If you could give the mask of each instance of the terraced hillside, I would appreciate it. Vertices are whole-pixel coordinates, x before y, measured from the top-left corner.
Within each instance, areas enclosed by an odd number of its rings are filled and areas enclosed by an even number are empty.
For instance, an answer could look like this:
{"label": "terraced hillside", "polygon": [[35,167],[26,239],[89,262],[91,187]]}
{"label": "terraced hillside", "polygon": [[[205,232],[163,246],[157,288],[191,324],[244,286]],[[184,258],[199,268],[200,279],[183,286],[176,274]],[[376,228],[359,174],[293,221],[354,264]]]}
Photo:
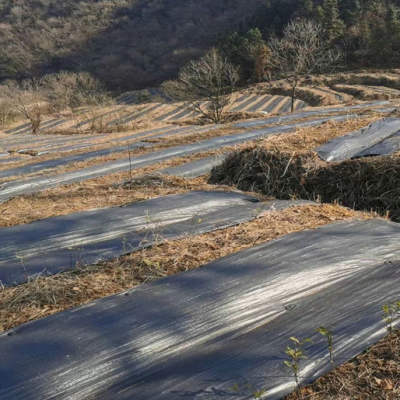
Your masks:
{"label": "terraced hillside", "polygon": [[[389,70],[391,71],[367,72],[337,73],[329,75],[307,77],[302,79],[297,91],[297,97],[312,106],[330,105],[347,103],[356,100],[386,100],[399,98],[400,94],[400,76],[397,70]],[[264,94],[283,95],[290,96],[291,92],[291,88],[283,81],[275,81],[270,83],[259,84],[252,87],[247,91],[257,94]]]}
{"label": "terraced hillside", "polygon": [[[295,113],[286,113],[290,99],[259,93],[238,95],[231,109],[259,117],[222,125],[171,124],[189,116],[183,105],[165,103],[123,104],[94,112],[83,112],[79,119],[56,118],[45,120],[39,135],[32,135],[26,123],[15,126],[0,134],[0,235],[1,325],[0,399],[58,398],[165,399],[229,396],[246,399],[262,389],[272,399],[280,399],[293,391],[293,382],[282,355],[292,336],[313,338],[314,344],[308,347],[301,384],[311,383],[331,369],[326,341],[314,331],[321,325],[335,326],[335,361],[342,364],[385,336],[385,323],[381,317],[383,304],[399,299],[399,277],[397,265],[400,254],[399,225],[360,207],[357,211],[330,202],[320,203],[311,197],[278,199],[282,186],[273,193],[261,193],[260,184],[275,175],[286,184],[295,185],[291,167],[298,154],[313,154],[316,161],[321,147],[343,141],[342,136],[368,127],[369,146],[397,142],[400,122],[393,114],[399,105],[394,101],[379,101],[303,109],[301,101]],[[236,154],[253,154],[248,150],[264,148],[292,153],[282,171],[243,169],[238,181],[249,185],[241,192],[239,182],[223,182],[240,164],[225,166]],[[396,145],[384,153],[397,158]]]}

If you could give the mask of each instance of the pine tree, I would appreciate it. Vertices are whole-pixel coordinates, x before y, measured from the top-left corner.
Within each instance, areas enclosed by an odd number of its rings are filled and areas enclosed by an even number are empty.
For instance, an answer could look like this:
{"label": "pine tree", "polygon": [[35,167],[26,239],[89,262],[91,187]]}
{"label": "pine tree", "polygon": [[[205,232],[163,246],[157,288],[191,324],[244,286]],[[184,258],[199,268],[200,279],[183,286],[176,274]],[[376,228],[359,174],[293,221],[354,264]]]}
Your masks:
{"label": "pine tree", "polygon": [[314,5],[312,0],[301,0],[299,14],[301,17],[310,18],[313,16],[314,10]]}
{"label": "pine tree", "polygon": [[337,0],[324,0],[323,6],[319,11],[319,17],[322,18],[322,23],[327,33],[329,41],[335,41],[341,37],[342,37],[345,31],[345,25],[343,21],[340,17],[339,9]]}
{"label": "pine tree", "polygon": [[347,26],[351,26],[357,23],[361,10],[361,7],[360,0],[338,0],[338,5],[340,13],[341,18]]}

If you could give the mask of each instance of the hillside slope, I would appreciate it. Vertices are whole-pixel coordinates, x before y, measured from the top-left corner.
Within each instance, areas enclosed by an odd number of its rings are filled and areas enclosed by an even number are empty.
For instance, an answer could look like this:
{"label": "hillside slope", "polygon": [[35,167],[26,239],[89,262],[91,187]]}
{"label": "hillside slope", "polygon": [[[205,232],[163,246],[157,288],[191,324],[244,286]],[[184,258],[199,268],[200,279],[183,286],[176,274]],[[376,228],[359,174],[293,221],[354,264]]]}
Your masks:
{"label": "hillside slope", "polygon": [[250,28],[258,27],[266,40],[273,33],[280,33],[289,20],[300,17],[318,20],[322,25],[332,45],[343,47],[347,68],[374,67],[397,67],[400,61],[400,0],[186,0],[0,0],[0,79],[38,76],[62,70],[87,71],[101,79],[110,89],[122,92],[156,85],[175,75],[180,66],[204,54],[209,48],[218,44],[221,37],[226,38],[235,31],[242,35]]}
{"label": "hillside slope", "polygon": [[3,0],[0,4],[0,79],[37,75],[62,69],[79,70],[87,70],[95,74],[113,89],[134,89],[156,84],[175,73],[178,67],[195,57],[203,54],[204,50],[215,44],[219,34],[238,29],[265,0],[250,0],[245,2],[238,0],[176,0],[172,2],[167,0],[72,0],[60,2],[52,0],[20,0],[17,6],[12,0]]}

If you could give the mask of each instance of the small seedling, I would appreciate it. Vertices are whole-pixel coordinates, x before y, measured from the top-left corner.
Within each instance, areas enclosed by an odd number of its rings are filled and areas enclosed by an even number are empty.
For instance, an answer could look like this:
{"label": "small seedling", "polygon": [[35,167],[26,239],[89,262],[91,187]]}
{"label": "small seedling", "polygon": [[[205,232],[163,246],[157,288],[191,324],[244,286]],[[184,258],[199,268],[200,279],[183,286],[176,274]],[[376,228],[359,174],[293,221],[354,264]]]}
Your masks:
{"label": "small seedling", "polygon": [[152,240],[150,241],[154,244],[153,245],[157,247],[163,240],[162,231],[163,233],[164,226],[163,221],[159,220],[156,219],[149,214],[148,210],[146,210],[145,214],[147,229],[149,231],[151,231],[152,236]]}
{"label": "small seedling", "polygon": [[131,181],[132,179],[132,154],[129,141],[128,140],[127,145],[129,161],[129,174]]}
{"label": "small seedling", "polygon": [[289,338],[293,343],[293,347],[287,346],[285,353],[290,357],[290,361],[285,359],[284,364],[291,369],[294,375],[295,382],[295,386],[298,392],[300,392],[299,371],[299,364],[301,360],[308,358],[304,354],[303,347],[305,343],[312,343],[312,339],[306,339],[302,341],[294,337]]}
{"label": "small seedling", "polygon": [[320,334],[326,337],[328,342],[328,348],[330,357],[330,361],[333,371],[335,368],[333,352],[333,334],[332,327],[328,327],[320,326],[317,330]]}
{"label": "small seedling", "polygon": [[261,206],[252,211],[252,216],[255,218],[253,219],[258,219],[261,215],[266,209],[266,205],[264,204],[261,205]]}
{"label": "small seedling", "polygon": [[[243,387],[250,390],[255,400],[261,399],[267,392],[265,389],[259,390],[254,388],[252,384],[250,383],[248,383]],[[233,387],[228,390],[232,391],[237,392],[240,390],[240,387],[236,382]]]}
{"label": "small seedling", "polygon": [[255,400],[261,399],[264,394],[266,394],[266,390],[262,390],[254,389],[253,385],[250,383],[249,383],[244,386],[251,390],[252,394],[253,395]]}
{"label": "small seedling", "polygon": [[196,226],[202,223],[203,222],[201,218],[198,217],[198,214],[194,214],[196,215],[193,215],[190,221],[190,225],[188,235],[188,239],[190,240],[192,239],[194,235],[196,230]]}
{"label": "small seedling", "polygon": [[382,316],[386,324],[387,331],[390,333],[393,329],[393,322],[395,321],[396,315],[400,315],[400,301],[383,305],[383,309],[384,313]]}

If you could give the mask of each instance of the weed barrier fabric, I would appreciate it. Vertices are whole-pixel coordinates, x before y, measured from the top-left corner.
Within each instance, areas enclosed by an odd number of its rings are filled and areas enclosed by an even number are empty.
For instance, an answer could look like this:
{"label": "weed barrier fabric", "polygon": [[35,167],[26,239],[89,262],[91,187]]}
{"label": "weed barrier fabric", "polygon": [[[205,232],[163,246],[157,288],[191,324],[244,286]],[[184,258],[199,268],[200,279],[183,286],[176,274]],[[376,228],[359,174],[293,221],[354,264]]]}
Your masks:
{"label": "weed barrier fabric", "polygon": [[317,89],[317,90],[334,96],[336,100],[340,100],[338,101],[343,102],[345,101],[345,97],[338,92],[331,90],[326,89],[319,87],[312,87],[312,89]]}
{"label": "weed barrier fabric", "polygon": [[394,118],[388,118],[372,123],[362,129],[334,139],[315,149],[320,157],[324,160],[330,162],[338,162],[369,155],[389,155],[396,151],[400,145],[400,140],[399,136],[400,130],[400,119]]}
{"label": "weed barrier fabric", "polygon": [[170,117],[172,117],[185,109],[185,107],[186,106],[183,105],[179,106],[173,110],[156,118],[154,121],[157,122],[165,121],[172,118]]}
{"label": "weed barrier fabric", "polygon": [[356,115],[340,115],[342,116],[329,117],[295,124],[275,126],[246,132],[218,137],[186,145],[175,147],[125,159],[112,161],[61,174],[35,177],[13,182],[3,184],[0,188],[0,203],[18,195],[35,193],[71,183],[81,182],[98,177],[106,176],[115,173],[124,172],[163,162],[174,158],[226,147],[231,146],[251,140],[288,132],[292,132],[297,128],[309,126],[317,126],[332,120],[341,121],[357,117]]}
{"label": "weed barrier fabric", "polygon": [[264,95],[266,96],[261,96],[259,100],[246,110],[248,112],[256,112],[273,97],[269,95]]}
{"label": "weed barrier fabric", "polygon": [[21,158],[14,157],[10,157],[10,156],[11,155],[7,154],[8,157],[4,158],[1,158],[0,161],[1,164],[10,162],[21,161]]}
{"label": "weed barrier fabric", "polygon": [[[289,337],[310,338],[315,341],[304,348],[308,358],[300,362],[300,378],[303,384],[310,383],[330,370],[326,339],[314,331],[320,326],[334,326],[334,354],[336,365],[348,361],[384,336],[385,328],[381,315],[381,305],[399,298],[400,264],[394,260],[400,256],[400,225],[383,220],[364,220],[343,222],[286,236],[215,261],[201,268],[158,280],[152,283],[23,325],[4,333],[0,338],[0,398],[6,400],[32,400],[48,398],[67,399],[132,399],[139,400],[214,399],[218,398],[253,399],[251,392],[243,389],[246,382],[258,389],[266,389],[269,400],[280,399],[294,389],[293,374],[284,364],[286,346],[291,344]],[[230,390],[236,383],[240,388],[237,393]]]}
{"label": "weed barrier fabric", "polygon": [[233,112],[238,112],[243,110],[259,98],[259,96],[252,94],[254,95],[249,95],[244,102],[242,102],[234,107],[234,108],[230,110]]}
{"label": "weed barrier fabric", "polygon": [[[287,97],[281,106],[279,110],[279,113],[284,113],[289,112],[291,111],[291,107],[292,99]],[[301,104],[299,101],[294,109],[300,109],[303,107],[299,107]]]}
{"label": "weed barrier fabric", "polygon": [[121,107],[118,109],[116,109],[102,114],[90,119],[80,122],[77,124],[71,127],[71,129],[78,129],[82,127],[83,126],[87,125],[110,115],[114,114],[118,112],[123,112],[128,107]]}
{"label": "weed barrier fabric", "polygon": [[[344,112],[350,112],[354,110],[358,110],[368,108],[387,105],[391,103],[388,101],[376,101],[378,102],[366,103],[352,106],[328,108],[316,110],[311,110],[294,113],[287,115],[279,116],[253,121],[247,121],[239,123],[233,124],[232,127],[243,128],[248,128],[257,126],[262,125],[280,123],[292,121],[296,119],[312,117],[317,116],[322,116],[333,113]],[[393,108],[388,108],[387,111],[393,111]],[[378,111],[385,112],[380,110]]]}
{"label": "weed barrier fabric", "polygon": [[[153,134],[149,139],[155,139],[177,134],[188,135],[210,131],[220,128],[220,124],[215,126],[203,127],[194,127],[175,129],[169,130],[165,133],[165,129],[159,129],[152,131],[138,133],[138,134],[129,136],[128,138],[119,138],[112,141],[113,142],[126,142],[126,145],[94,151],[41,162],[11,169],[2,171],[0,171],[0,178],[8,178],[47,170],[60,167],[75,162],[84,161],[93,158],[105,156],[113,154],[125,152],[128,154],[129,151],[139,148],[155,146],[154,144],[145,142],[138,142],[130,143],[128,139],[138,139]],[[51,153],[55,151],[70,151],[91,146],[87,143],[85,144],[80,144],[58,148],[54,150],[49,150],[45,153]],[[162,133],[154,134],[161,131]]]}
{"label": "weed barrier fabric", "polygon": [[[220,129],[222,126],[219,124],[215,124],[211,126],[194,126],[190,129],[184,128],[170,132],[167,132],[155,135],[148,138],[149,140],[162,138],[168,136],[175,135],[179,134],[181,137],[186,136],[194,135],[196,134],[208,132],[213,130]],[[146,138],[147,139],[142,139],[144,140],[148,139]]]}
{"label": "weed barrier fabric", "polygon": [[[49,129],[51,129],[57,126],[59,126],[68,122],[70,122],[69,121],[65,119],[59,120],[61,119],[53,119],[49,121],[47,121],[42,123],[40,127],[39,132],[43,132]],[[32,131],[31,127],[29,127],[22,130],[15,132],[15,134],[24,134],[31,133]]]}
{"label": "weed barrier fabric", "polygon": [[10,136],[5,139],[0,140],[0,146],[5,147],[15,145],[24,145],[28,144],[33,145],[42,145],[58,143],[65,143],[68,138],[72,142],[77,142],[75,143],[91,140],[103,138],[106,136],[104,135],[88,135],[84,137],[80,137],[76,135],[61,135],[45,135],[32,135]]}
{"label": "weed barrier fabric", "polygon": [[165,105],[162,104],[157,104],[157,105],[150,107],[148,107],[143,110],[131,115],[124,118],[118,119],[107,124],[108,125],[123,124],[121,125],[126,124],[146,115],[151,112],[156,110]]}
{"label": "weed barrier fabric", "polygon": [[400,147],[400,132],[398,132],[393,135],[381,141],[377,144],[363,151],[356,156],[358,157],[367,157],[371,156],[390,155],[398,151]]}
{"label": "weed barrier fabric", "polygon": [[196,178],[205,175],[211,172],[212,168],[218,165],[220,165],[225,157],[225,155],[216,155],[181,165],[174,167],[169,168],[159,171],[159,173],[168,175],[189,178],[187,179]]}
{"label": "weed barrier fabric", "polygon": [[[31,123],[29,122],[22,125],[15,127],[15,128],[4,131],[4,133],[9,134],[11,133],[20,134],[28,132],[31,130]],[[51,120],[44,121],[42,122],[40,127],[42,128],[52,124],[60,120],[58,119],[49,119]]]}
{"label": "weed barrier fabric", "polygon": [[121,207],[99,209],[51,218],[28,224],[0,229],[0,279],[3,285],[20,284],[38,273],[53,274],[66,270],[74,269],[78,265],[89,265],[113,258],[168,240],[195,235],[223,228],[256,218],[259,211],[264,206],[258,199],[237,193],[221,192],[192,192],[187,194],[166,196]]}
{"label": "weed barrier fabric", "polygon": [[110,142],[121,142],[140,138],[157,133],[163,132],[166,133],[176,129],[173,127],[164,127],[162,128],[158,128],[153,130],[135,133],[130,135],[119,138],[111,139]]}
{"label": "weed barrier fabric", "polygon": [[[0,171],[0,178],[8,178],[47,170],[67,165],[71,163],[85,161],[92,158],[107,156],[108,155],[126,152],[128,155],[128,145],[111,148],[103,149],[80,154],[73,155],[57,159],[49,160],[38,163],[27,165],[6,170]],[[129,144],[129,149],[132,150],[145,147],[151,147],[153,144],[141,142]],[[62,151],[66,151],[65,147]]]}

